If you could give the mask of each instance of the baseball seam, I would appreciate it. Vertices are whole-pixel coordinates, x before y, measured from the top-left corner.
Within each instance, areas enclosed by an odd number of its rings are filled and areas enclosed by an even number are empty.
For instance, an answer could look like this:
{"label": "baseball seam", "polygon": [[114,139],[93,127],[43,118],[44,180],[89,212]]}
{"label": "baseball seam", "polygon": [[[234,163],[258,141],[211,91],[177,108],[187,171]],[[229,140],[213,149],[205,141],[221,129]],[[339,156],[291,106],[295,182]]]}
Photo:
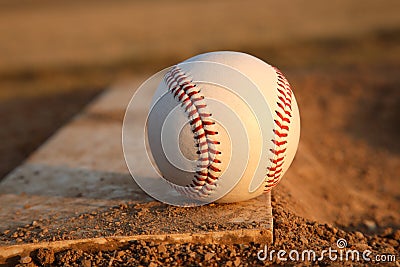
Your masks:
{"label": "baseball seam", "polygon": [[184,109],[190,121],[189,121],[194,137],[196,143],[198,158],[194,178],[188,186],[179,186],[172,184],[175,189],[181,193],[191,196],[204,197],[208,196],[216,187],[216,182],[221,171],[219,167],[221,162],[216,156],[222,153],[216,147],[221,143],[214,138],[219,134],[215,129],[215,123],[212,119],[212,114],[208,112],[207,105],[204,100],[204,96],[199,88],[181,68],[174,66],[166,74],[164,78],[167,85],[168,90],[181,105]]}
{"label": "baseball seam", "polygon": [[277,99],[274,120],[275,127],[273,128],[274,137],[271,141],[274,145],[274,149],[270,149],[274,156],[270,159],[272,165],[266,169],[268,169],[265,186],[265,191],[269,191],[278,184],[282,177],[283,171],[283,167],[285,160],[288,141],[289,128],[291,121],[292,113],[292,91],[289,83],[280,70],[274,67],[277,77]]}

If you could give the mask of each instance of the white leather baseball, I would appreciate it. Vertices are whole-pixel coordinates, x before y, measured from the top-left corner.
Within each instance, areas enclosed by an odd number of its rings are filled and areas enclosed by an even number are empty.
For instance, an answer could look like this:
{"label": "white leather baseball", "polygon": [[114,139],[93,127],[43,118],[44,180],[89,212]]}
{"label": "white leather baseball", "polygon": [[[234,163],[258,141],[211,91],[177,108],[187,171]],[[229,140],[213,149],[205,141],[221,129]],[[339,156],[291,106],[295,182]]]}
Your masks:
{"label": "white leather baseball", "polygon": [[188,197],[206,202],[233,202],[246,200],[260,195],[277,185],[293,160],[297,149],[300,132],[300,120],[298,108],[294,95],[287,80],[280,71],[259,59],[245,53],[222,51],[198,55],[172,67],[166,74],[155,93],[147,122],[147,136],[152,155],[161,174],[177,191]]}

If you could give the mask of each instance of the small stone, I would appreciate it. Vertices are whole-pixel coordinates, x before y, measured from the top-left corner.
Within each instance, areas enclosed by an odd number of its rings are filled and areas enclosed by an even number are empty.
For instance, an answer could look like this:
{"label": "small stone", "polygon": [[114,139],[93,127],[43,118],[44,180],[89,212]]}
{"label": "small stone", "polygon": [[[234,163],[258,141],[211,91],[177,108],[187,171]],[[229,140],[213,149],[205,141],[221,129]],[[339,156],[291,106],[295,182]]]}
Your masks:
{"label": "small stone", "polygon": [[323,236],[323,234],[324,234],[322,229],[321,228],[317,228],[316,231],[319,236]]}
{"label": "small stone", "polygon": [[236,257],[235,262],[234,260],[234,265],[237,266],[239,266],[241,262],[241,261],[240,257]]}
{"label": "small stone", "polygon": [[300,240],[305,246],[306,244],[307,246],[308,242],[307,238],[306,238],[302,236],[301,235]]}
{"label": "small stone", "polygon": [[125,255],[125,251],[118,251],[117,256],[118,257],[120,258],[124,256]]}
{"label": "small stone", "polygon": [[166,253],[167,251],[166,247],[162,244],[161,243],[158,247],[158,252],[161,253]]}
{"label": "small stone", "polygon": [[236,251],[233,249],[230,253],[229,257],[230,256],[231,257],[235,257],[236,255]]}
{"label": "small stone", "polygon": [[195,258],[196,257],[196,253],[195,252],[191,252],[190,254],[189,252],[189,257],[191,258]]}
{"label": "small stone", "polygon": [[399,242],[395,240],[391,239],[390,238],[387,242],[392,246],[394,247],[398,247],[399,246]]}
{"label": "small stone", "polygon": [[370,231],[372,231],[376,230],[377,227],[375,222],[371,220],[364,220],[363,223]]}
{"label": "small stone", "polygon": [[20,263],[25,264],[27,264],[31,262],[32,261],[31,257],[27,256],[26,257],[22,257],[20,261]]}
{"label": "small stone", "polygon": [[204,259],[205,261],[209,261],[213,258],[215,254],[213,253],[208,252],[205,256]]}
{"label": "small stone", "polygon": [[364,251],[370,249],[369,245],[368,244],[358,243],[359,244],[354,244],[353,247],[353,249],[355,249],[359,251]]}
{"label": "small stone", "polygon": [[150,267],[157,267],[158,265],[158,264],[154,262],[149,262],[151,263],[147,266]]}
{"label": "small stone", "polygon": [[389,227],[385,229],[382,235],[383,236],[389,236],[393,233],[393,229],[390,227]]}
{"label": "small stone", "polygon": [[81,259],[81,266],[86,267],[91,267],[92,263],[91,264],[91,260],[87,259],[83,259],[82,261]]}
{"label": "small stone", "polygon": [[233,262],[231,261],[227,261],[226,264],[227,267],[231,267],[233,264]]}
{"label": "small stone", "polygon": [[357,238],[362,239],[364,238],[364,236],[361,232],[357,231],[356,230],[355,234]]}

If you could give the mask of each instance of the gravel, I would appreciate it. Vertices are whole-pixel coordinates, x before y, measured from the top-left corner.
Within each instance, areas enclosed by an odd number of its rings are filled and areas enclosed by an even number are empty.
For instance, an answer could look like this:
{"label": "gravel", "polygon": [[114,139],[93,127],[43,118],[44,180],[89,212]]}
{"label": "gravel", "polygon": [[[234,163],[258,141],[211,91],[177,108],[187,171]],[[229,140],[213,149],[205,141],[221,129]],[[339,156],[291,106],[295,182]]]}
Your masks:
{"label": "gravel", "polygon": [[[331,265],[332,261],[326,255],[322,260],[308,261],[291,261],[286,253],[287,262],[277,258],[277,250],[285,250],[287,254],[292,250],[298,250],[300,254],[304,250],[314,250],[317,256],[321,254],[322,250],[331,248],[340,251],[336,244],[337,240],[342,239],[346,240],[347,246],[341,251],[352,250],[362,251],[371,250],[371,257],[377,255],[394,255],[398,260],[400,256],[399,238],[400,231],[388,227],[382,234],[364,234],[358,231],[347,231],[329,224],[324,224],[302,218],[284,208],[284,202],[280,197],[277,203],[277,197],[273,197],[274,215],[274,243],[270,245],[254,242],[250,243],[222,244],[205,244],[185,243],[181,244],[157,243],[150,241],[132,241],[116,249],[109,249],[97,250],[91,246],[81,249],[69,249],[57,252],[47,249],[38,249],[26,257],[22,257],[19,261],[18,266],[261,266],[273,264],[278,265],[306,265],[322,266]],[[85,219],[89,224],[91,220],[98,221],[107,220],[111,221],[127,211],[133,209],[138,212],[152,212],[152,208],[147,210],[140,207],[126,204],[107,211],[88,214],[84,214],[77,216]],[[32,225],[18,230],[26,236],[37,236],[43,233],[43,222],[37,222]],[[361,259],[358,261],[340,261],[339,264],[362,266],[371,264]],[[273,257],[262,260],[258,259],[257,254],[266,248],[268,253],[272,253]],[[389,262],[384,266],[398,266],[398,262]],[[168,207],[169,212],[180,212],[175,207]],[[32,229],[36,229],[33,234],[27,229]],[[212,226],[205,224],[208,230]],[[60,231],[60,237],[66,234]],[[264,256],[263,251],[259,256]],[[45,235],[45,239],[51,238]]]}

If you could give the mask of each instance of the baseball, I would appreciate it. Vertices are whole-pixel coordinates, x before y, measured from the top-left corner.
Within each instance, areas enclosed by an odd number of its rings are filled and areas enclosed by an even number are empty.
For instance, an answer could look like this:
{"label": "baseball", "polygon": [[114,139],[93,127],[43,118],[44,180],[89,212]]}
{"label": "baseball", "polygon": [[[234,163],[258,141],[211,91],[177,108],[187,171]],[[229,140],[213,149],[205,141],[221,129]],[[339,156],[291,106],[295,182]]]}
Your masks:
{"label": "baseball", "polygon": [[300,131],[300,117],[295,97],[288,81],[278,69],[253,56],[239,52],[221,51],[198,55],[169,68],[154,94],[146,125],[147,140],[155,163],[160,174],[176,191],[183,196],[209,203],[214,201],[222,203],[242,201],[256,197],[270,190],[279,183],[293,160],[298,146]]}

